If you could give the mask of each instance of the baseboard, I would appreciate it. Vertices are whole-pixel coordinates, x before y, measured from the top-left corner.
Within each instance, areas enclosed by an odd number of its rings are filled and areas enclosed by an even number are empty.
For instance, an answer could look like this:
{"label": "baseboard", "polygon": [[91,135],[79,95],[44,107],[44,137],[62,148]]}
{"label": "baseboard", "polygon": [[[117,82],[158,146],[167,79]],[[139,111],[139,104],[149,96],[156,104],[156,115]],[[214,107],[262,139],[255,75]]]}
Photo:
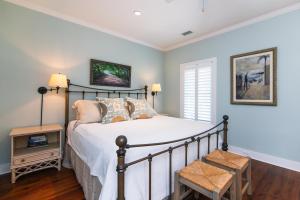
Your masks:
{"label": "baseboard", "polygon": [[4,163],[6,164],[0,164],[0,175],[10,173],[10,164],[8,163]]}
{"label": "baseboard", "polygon": [[246,149],[239,147],[234,146],[230,146],[229,149],[229,151],[242,155],[246,155],[249,156],[254,159],[277,166],[295,171],[300,172],[300,162],[290,160],[274,156]]}

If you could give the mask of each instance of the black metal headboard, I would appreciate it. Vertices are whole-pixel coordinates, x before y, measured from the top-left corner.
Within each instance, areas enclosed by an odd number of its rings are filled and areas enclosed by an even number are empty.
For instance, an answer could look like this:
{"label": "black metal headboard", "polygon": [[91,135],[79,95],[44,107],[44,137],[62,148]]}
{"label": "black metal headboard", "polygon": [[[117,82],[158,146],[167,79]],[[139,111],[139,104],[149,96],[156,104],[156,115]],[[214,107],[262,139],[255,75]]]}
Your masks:
{"label": "black metal headboard", "polygon": [[125,95],[129,97],[134,97],[138,98],[143,97],[147,100],[148,91],[148,87],[147,85],[142,88],[134,89],[120,89],[122,90],[116,89],[104,89],[91,87],[74,84],[69,81],[71,80],[68,80],[68,88],[66,88],[65,93],[65,130],[67,130],[67,128],[69,121],[69,113],[70,95],[71,93],[76,94],[81,94],[81,99],[85,99],[86,95],[89,94],[95,94],[95,98],[96,97],[101,94],[107,95],[108,99],[109,98],[113,95],[118,96],[119,98]]}

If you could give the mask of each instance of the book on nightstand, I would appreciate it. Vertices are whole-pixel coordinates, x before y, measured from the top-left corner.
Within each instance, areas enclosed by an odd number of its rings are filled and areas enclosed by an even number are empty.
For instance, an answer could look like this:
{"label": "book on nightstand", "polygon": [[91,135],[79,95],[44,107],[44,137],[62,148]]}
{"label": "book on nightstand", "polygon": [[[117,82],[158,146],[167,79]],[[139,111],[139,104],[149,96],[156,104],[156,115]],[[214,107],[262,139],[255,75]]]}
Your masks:
{"label": "book on nightstand", "polygon": [[27,147],[33,148],[40,147],[48,146],[48,139],[46,135],[35,135],[33,136],[29,136],[28,141]]}

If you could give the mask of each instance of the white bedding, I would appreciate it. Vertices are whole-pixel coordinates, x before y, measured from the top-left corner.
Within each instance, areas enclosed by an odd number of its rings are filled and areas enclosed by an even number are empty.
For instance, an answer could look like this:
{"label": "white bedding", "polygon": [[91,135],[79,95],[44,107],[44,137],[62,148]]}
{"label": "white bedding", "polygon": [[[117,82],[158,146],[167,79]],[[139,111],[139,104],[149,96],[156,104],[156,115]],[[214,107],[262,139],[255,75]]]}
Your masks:
{"label": "white bedding", "polygon": [[[98,177],[102,185],[100,200],[115,200],[117,197],[117,175],[116,171],[117,159],[116,153],[117,147],[115,143],[116,136],[125,135],[128,140],[128,144],[136,144],[166,141],[190,136],[206,130],[214,126],[209,123],[181,119],[163,116],[156,116],[151,119],[136,120],[107,124],[101,124],[97,123],[89,124],[82,124],[77,126],[73,131],[74,121],[69,124],[68,133],[69,143],[78,155],[89,167],[91,171],[91,175]],[[125,171],[125,198],[131,200],[144,200],[148,199],[148,160],[147,161],[131,166]],[[158,157],[153,158],[152,167],[152,200],[160,200],[168,196],[169,179],[168,172],[169,167],[168,152]],[[150,153],[153,153],[170,147],[168,146],[135,148],[127,150],[126,155],[126,163],[142,157],[146,156]],[[173,172],[184,166],[184,147],[173,151]],[[197,158],[197,148],[196,143],[189,145],[188,151],[188,163]],[[207,139],[202,139],[200,147],[201,156],[207,153]],[[216,144],[216,137],[211,137],[211,149],[215,148]]]}

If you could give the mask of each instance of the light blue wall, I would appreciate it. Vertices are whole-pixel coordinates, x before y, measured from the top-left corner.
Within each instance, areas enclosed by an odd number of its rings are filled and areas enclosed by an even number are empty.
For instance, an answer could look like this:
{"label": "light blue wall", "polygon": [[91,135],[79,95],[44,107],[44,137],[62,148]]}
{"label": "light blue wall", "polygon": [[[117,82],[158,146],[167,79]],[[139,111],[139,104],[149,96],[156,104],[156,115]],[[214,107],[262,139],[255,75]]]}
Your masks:
{"label": "light blue wall", "polygon": [[[90,29],[7,3],[0,1],[0,164],[9,162],[9,130],[13,127],[25,126],[39,124],[39,109],[40,97],[35,90],[42,85],[47,85],[47,81],[51,73],[60,72],[67,74],[69,78],[80,84],[88,85],[89,81],[89,59],[94,58],[132,65],[133,69],[132,79],[133,87],[159,82],[163,84],[163,91],[158,97],[157,108],[175,116],[179,116],[179,82],[179,64],[206,58],[218,57],[218,76],[217,107],[219,121],[224,113],[230,115],[230,127],[229,144],[293,160],[300,161],[300,132],[297,126],[300,110],[300,61],[299,57],[300,53],[300,11],[294,12],[196,43],[165,53]],[[230,71],[229,57],[234,54],[267,48],[278,46],[278,107],[244,106],[230,105]],[[45,123],[64,123],[64,102],[63,95],[47,94],[45,101],[45,112],[44,119]]]}
{"label": "light blue wall", "polygon": [[[300,161],[300,132],[299,128],[300,96],[300,11],[294,12],[252,25],[177,49],[167,53],[165,59],[165,75],[166,91],[164,101],[165,111],[179,117],[180,107],[179,89],[174,89],[179,87],[179,67],[181,63],[193,61],[206,58],[217,57],[218,62],[217,103],[218,118],[220,121],[223,114],[228,114],[230,118],[229,144],[252,150],[293,160]],[[237,54],[271,47],[278,47],[278,107],[230,105],[230,56]]]}
{"label": "light blue wall", "polygon": [[[132,65],[132,87],[140,87],[155,82],[159,82],[163,83],[163,64],[164,56],[162,52],[103,33],[20,7],[1,1],[0,2],[0,163],[8,163],[10,154],[9,132],[11,128],[24,126],[35,125],[39,123],[39,115],[40,97],[36,90],[39,86],[46,85],[51,73],[60,72],[66,74],[73,82],[85,85],[89,85],[89,60],[91,58]],[[47,94],[45,100],[44,123],[64,123],[64,99],[62,95],[51,94]],[[162,102],[162,94],[158,96],[156,107],[160,110]]]}

